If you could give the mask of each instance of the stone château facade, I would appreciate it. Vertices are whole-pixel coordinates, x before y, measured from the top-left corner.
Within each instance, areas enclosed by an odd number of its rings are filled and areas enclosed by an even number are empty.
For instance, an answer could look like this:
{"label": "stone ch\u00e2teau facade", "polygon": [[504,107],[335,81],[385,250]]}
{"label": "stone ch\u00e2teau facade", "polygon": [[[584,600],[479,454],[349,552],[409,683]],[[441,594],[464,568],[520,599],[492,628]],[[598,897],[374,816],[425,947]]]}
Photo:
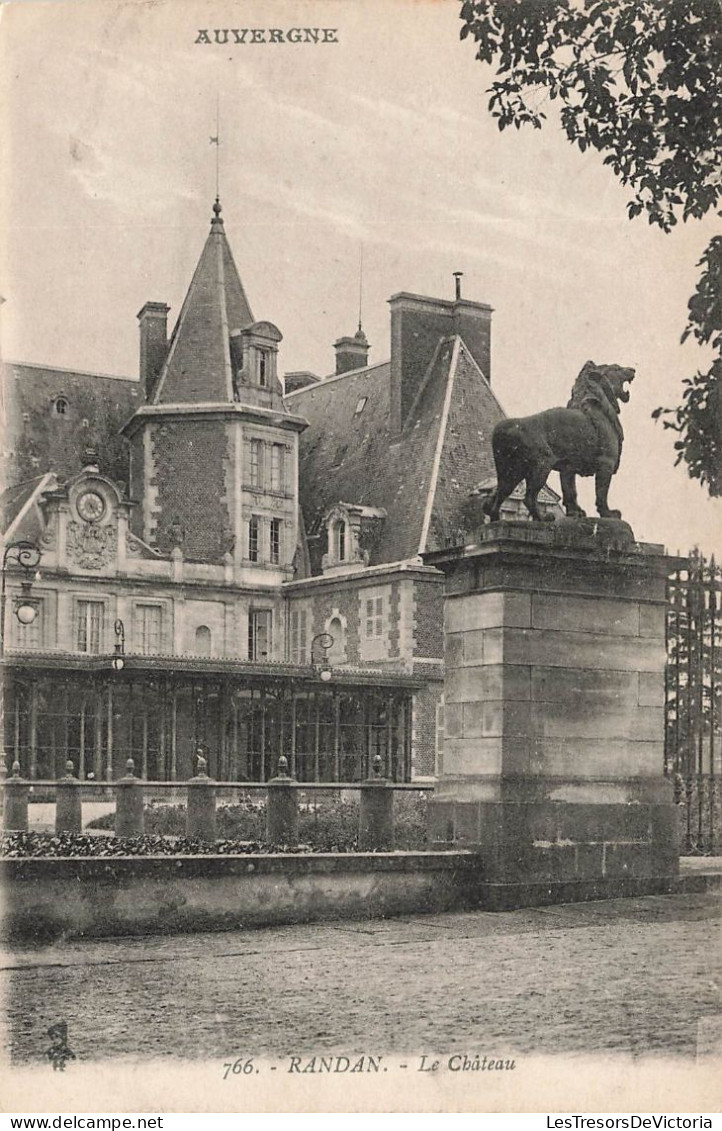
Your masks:
{"label": "stone ch\u00e2teau facade", "polygon": [[[151,780],[182,779],[194,773],[197,750],[204,749],[212,775],[224,780],[265,780],[283,752],[301,780],[357,780],[366,776],[377,753],[395,780],[433,777],[442,736],[442,574],[424,564],[423,554],[466,538],[480,521],[479,500],[493,482],[490,432],[503,413],[490,386],[490,306],[458,298],[448,301],[401,292],[391,297],[391,359],[370,365],[364,331],[337,340],[335,373],[321,380],[307,371],[279,376],[280,329],[254,317],[237,270],[216,200],[208,236],[170,338],[165,303],[149,302],[140,310],[140,380],[79,373],[32,365],[5,363],[5,545],[28,538],[43,550],[39,573],[32,581],[36,620],[23,626],[13,614],[23,578],[9,563],[4,628],[6,757],[35,779],[56,777],[70,756],[81,777],[114,778],[132,754],[139,772]],[[111,662],[122,652],[122,671]]]}

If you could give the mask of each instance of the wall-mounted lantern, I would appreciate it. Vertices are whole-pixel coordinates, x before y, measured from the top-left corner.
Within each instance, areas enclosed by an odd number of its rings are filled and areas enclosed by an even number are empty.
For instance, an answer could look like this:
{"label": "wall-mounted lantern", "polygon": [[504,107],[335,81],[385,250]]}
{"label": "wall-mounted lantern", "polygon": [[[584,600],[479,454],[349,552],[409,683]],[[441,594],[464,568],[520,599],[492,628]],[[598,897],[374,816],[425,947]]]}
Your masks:
{"label": "wall-mounted lantern", "polygon": [[116,619],[114,626],[114,631],[117,638],[111,663],[114,670],[118,672],[122,671],[125,665],[125,633],[124,624],[121,619]]}
{"label": "wall-mounted lantern", "polygon": [[10,563],[20,566],[23,572],[20,584],[21,590],[20,595],[13,598],[13,609],[19,623],[27,626],[35,621],[40,605],[40,600],[32,596],[32,584],[34,572],[39,564],[43,552],[33,543],[25,539],[6,545],[3,553],[0,610],[0,655],[4,652],[5,611],[6,601],[6,578],[7,568]]}
{"label": "wall-mounted lantern", "polygon": [[[325,682],[331,681],[332,676],[332,670],[327,658],[327,653],[329,649],[333,647],[334,639],[332,635],[328,633],[320,633],[313,637],[311,644],[311,662],[314,667],[320,679]],[[322,652],[319,658],[319,648]]]}

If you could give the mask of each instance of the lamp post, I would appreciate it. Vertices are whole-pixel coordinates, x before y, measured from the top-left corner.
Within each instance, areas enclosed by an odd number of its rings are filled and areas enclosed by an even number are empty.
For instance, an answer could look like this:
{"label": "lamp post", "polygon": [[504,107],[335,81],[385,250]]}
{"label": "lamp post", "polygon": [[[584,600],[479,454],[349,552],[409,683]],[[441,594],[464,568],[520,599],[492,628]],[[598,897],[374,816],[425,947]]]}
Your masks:
{"label": "lamp post", "polygon": [[[334,637],[330,634],[325,632],[315,635],[311,642],[311,663],[315,668],[321,680],[327,682],[331,680],[332,676],[332,671],[327,659],[327,653],[334,643]],[[320,661],[315,650],[317,645],[324,651]]]}
{"label": "lamp post", "polygon": [[123,670],[125,663],[125,633],[124,624],[121,619],[116,619],[114,626],[114,630],[117,640],[114,646],[114,652],[111,663],[114,671],[119,672]]}
{"label": "lamp post", "polygon": [[18,565],[24,571],[21,580],[21,594],[13,600],[15,614],[19,622],[24,625],[32,624],[37,616],[39,601],[31,595],[32,581],[32,574],[36,570],[43,552],[32,542],[25,539],[6,545],[3,553],[0,604],[0,655],[4,654],[6,591],[6,578],[7,568],[10,563]]}

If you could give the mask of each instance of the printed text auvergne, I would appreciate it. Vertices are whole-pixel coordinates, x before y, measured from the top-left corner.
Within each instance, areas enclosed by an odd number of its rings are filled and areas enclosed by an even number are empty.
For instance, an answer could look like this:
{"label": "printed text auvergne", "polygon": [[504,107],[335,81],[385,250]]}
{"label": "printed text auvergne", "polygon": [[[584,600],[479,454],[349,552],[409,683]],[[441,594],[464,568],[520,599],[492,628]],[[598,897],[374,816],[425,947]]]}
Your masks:
{"label": "printed text auvergne", "polygon": [[198,29],[194,44],[225,46],[271,44],[280,44],[285,43],[306,45],[339,43],[338,28],[317,28],[292,27],[288,28],[228,28]]}

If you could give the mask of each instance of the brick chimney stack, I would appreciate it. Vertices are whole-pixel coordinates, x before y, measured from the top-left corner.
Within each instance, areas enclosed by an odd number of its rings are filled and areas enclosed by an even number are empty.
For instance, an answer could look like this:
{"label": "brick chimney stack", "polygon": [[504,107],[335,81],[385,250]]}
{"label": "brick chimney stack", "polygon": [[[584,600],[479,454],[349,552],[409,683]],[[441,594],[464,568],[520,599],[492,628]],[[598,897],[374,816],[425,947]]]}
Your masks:
{"label": "brick chimney stack", "polygon": [[283,379],[284,387],[284,395],[291,393],[303,388],[319,383],[320,379],[317,375],[309,371],[293,371],[285,374]]}
{"label": "brick chimney stack", "polygon": [[488,304],[469,301],[461,297],[461,273],[457,272],[455,276],[456,299],[444,300],[403,292],[394,295],[388,300],[391,310],[391,428],[393,434],[398,434],[403,430],[406,419],[440,341],[445,338],[458,335],[474,358],[485,379],[490,383],[490,338],[492,307]]}
{"label": "brick chimney stack", "polygon": [[167,316],[170,308],[166,304],[158,302],[147,302],[138,314],[140,337],[140,379],[145,389],[146,400],[150,401],[168,351],[167,330]]}
{"label": "brick chimney stack", "polygon": [[339,339],[333,344],[336,352],[336,375],[353,370],[363,368],[368,364],[368,355],[370,347],[360,323],[359,328],[353,337],[347,336]]}

